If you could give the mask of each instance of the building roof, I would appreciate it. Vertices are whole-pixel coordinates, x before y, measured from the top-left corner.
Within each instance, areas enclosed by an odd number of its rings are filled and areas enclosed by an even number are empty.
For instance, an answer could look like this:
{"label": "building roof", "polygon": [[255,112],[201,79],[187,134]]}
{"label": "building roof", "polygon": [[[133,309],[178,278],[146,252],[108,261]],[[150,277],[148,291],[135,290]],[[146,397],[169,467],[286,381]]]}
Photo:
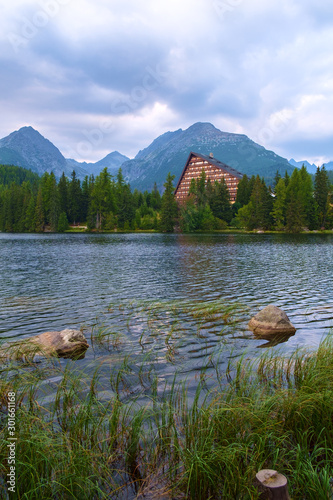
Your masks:
{"label": "building roof", "polygon": [[233,168],[211,156],[204,155],[200,153],[191,152],[188,158],[175,189],[175,193],[176,192],[180,184],[186,170],[189,164],[192,157],[198,157],[212,165],[213,165],[219,168],[240,179],[244,176],[242,174]]}

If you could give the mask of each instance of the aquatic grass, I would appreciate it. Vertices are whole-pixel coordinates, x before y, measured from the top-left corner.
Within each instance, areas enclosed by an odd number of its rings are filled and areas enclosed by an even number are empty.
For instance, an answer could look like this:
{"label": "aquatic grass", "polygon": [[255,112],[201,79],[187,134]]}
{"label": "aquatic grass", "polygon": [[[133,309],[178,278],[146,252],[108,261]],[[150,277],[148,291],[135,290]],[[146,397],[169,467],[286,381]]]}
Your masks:
{"label": "aquatic grass", "polygon": [[[231,354],[223,371],[218,361],[223,354],[223,346],[216,344],[216,349],[208,354],[195,379],[196,389],[192,394],[193,380],[174,369],[174,359],[168,359],[166,343],[178,342],[178,322],[168,322],[160,342],[164,347],[166,368],[172,367],[172,377],[167,377],[156,368],[155,343],[139,355],[126,353],[114,367],[110,366],[109,378],[102,370],[103,362],[89,376],[74,363],[38,364],[34,367],[15,363],[2,369],[0,387],[2,400],[0,424],[0,497],[6,499],[5,479],[7,472],[6,392],[12,388],[17,394],[17,498],[27,500],[40,498],[69,499],[140,498],[144,493],[151,499],[165,494],[166,498],[209,499],[239,498],[257,499],[259,495],[254,481],[256,472],[263,468],[273,468],[288,476],[290,494],[293,499],[332,498],[333,458],[333,336],[328,334],[315,352],[297,350],[287,358],[276,352],[265,353],[254,359],[236,358]],[[58,380],[54,398],[43,404],[43,395],[49,396],[49,385],[46,380],[48,367]],[[100,396],[105,392],[111,394],[105,401]]]}
{"label": "aquatic grass", "polygon": [[101,347],[108,350],[114,349],[118,349],[122,342],[122,335],[120,332],[114,331],[107,326],[100,324],[96,319],[96,323],[92,325],[90,337],[92,347],[96,346]]}

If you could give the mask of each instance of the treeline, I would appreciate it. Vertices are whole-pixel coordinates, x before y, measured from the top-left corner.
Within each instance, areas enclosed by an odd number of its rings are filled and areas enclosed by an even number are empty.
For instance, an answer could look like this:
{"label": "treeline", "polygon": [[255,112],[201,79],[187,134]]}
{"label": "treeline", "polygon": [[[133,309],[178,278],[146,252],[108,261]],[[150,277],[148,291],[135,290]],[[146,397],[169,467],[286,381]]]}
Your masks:
{"label": "treeline", "polygon": [[64,173],[58,182],[53,173],[46,173],[41,177],[18,167],[0,166],[0,231],[13,232],[62,232],[68,229],[69,225],[83,223],[89,231],[136,230],[154,230],[166,232],[180,231],[185,232],[220,230],[228,227],[296,232],[306,230],[333,229],[332,187],[325,167],[318,168],[313,181],[311,176],[304,167],[294,170],[291,176],[286,173],[283,178],[277,173],[273,188],[267,186],[260,176],[248,178],[245,174],[238,186],[236,203],[231,204],[228,188],[225,182],[210,182],[203,171],[198,179],[192,179],[188,196],[184,204],[178,205],[175,199],[173,182],[174,176],[168,175],[165,183],[163,197],[155,186],[152,192],[131,191],[130,186],[124,179],[120,168],[116,177],[111,176],[106,168],[97,176],[87,176],[81,183],[74,170],[69,180]]}
{"label": "treeline", "polygon": [[32,184],[38,184],[40,179],[39,175],[29,170],[20,167],[8,165],[0,165],[0,187],[9,185],[13,183],[20,185],[25,181],[29,182]]}
{"label": "treeline", "polygon": [[20,167],[3,167],[3,170],[14,168],[18,169],[16,181],[0,185],[0,230],[10,232],[42,232],[46,230],[54,232],[62,232],[68,229],[69,224],[84,222],[89,230],[112,230],[116,228],[126,230],[144,229],[142,230],[159,229],[159,214],[162,204],[161,196],[156,186],[151,193],[137,191],[131,192],[129,184],[125,182],[120,169],[115,180],[105,168],[96,178],[92,175],[81,182],[73,171],[70,180],[63,174],[58,183],[53,173],[46,173],[36,182],[35,178],[22,181],[22,174]]}
{"label": "treeline", "polygon": [[179,226],[182,231],[187,232],[202,230],[224,229],[228,226],[250,230],[273,230],[297,233],[303,230],[333,229],[332,188],[328,174],[324,166],[317,169],[313,183],[312,178],[304,166],[300,170],[295,169],[290,177],[287,172],[283,178],[277,172],[272,189],[258,176],[248,177],[244,175],[238,186],[236,202],[231,206],[228,189],[224,181],[212,183],[206,180],[204,170],[197,180],[192,179],[187,199],[180,209],[178,220]]}
{"label": "treeline", "polygon": [[300,170],[295,169],[290,177],[287,172],[283,178],[277,173],[275,179],[273,191],[258,176],[249,178],[245,175],[239,183],[236,201],[237,214],[235,224],[250,230],[256,229],[285,231],[295,233],[304,230],[333,229],[332,187],[325,167],[318,167],[313,182],[312,177],[303,166]]}

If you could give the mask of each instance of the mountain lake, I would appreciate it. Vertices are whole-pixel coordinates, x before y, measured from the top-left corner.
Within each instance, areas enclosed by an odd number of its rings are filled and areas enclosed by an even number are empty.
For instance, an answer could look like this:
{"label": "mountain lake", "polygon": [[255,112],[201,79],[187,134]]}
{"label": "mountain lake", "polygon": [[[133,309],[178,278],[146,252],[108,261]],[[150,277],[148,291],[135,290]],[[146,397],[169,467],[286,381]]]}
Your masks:
{"label": "mountain lake", "polygon": [[[80,369],[89,378],[96,369],[100,369],[101,399],[110,397],[111,391],[102,389],[112,371],[125,363],[133,367],[132,390],[140,392],[135,378],[143,367],[150,367],[166,387],[171,384],[175,374],[188,385],[190,394],[195,389],[199,375],[205,374],[208,388],[213,388],[216,370],[227,371],[232,363],[240,359],[255,359],[264,353],[278,352],[285,356],[299,348],[315,349],[333,327],[333,235],[325,234],[177,234],[123,233],[101,234],[1,234],[0,239],[0,339],[6,341],[17,340],[48,331],[70,328],[82,329],[90,344],[84,359],[74,361],[62,359],[58,363]],[[297,329],[296,334],[281,342],[257,339],[247,327],[248,320],[267,304],[274,304],[283,309]]]}

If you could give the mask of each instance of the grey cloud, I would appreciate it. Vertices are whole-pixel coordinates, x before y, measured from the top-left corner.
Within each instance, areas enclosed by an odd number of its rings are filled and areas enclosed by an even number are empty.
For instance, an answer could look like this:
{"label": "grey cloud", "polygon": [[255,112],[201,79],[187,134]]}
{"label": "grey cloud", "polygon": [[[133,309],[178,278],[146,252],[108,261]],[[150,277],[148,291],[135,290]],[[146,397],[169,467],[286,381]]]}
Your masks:
{"label": "grey cloud", "polygon": [[[160,20],[160,30],[156,24],[156,18],[149,17],[148,4],[127,1],[123,4],[110,3],[114,16],[111,24],[105,24],[97,17],[98,24],[94,24],[94,19],[72,37],[62,27],[60,14],[37,32],[20,51],[8,55],[8,40],[3,40],[0,46],[2,73],[0,83],[1,99],[16,106],[16,115],[26,122],[30,118],[47,127],[47,122],[53,122],[59,148],[69,138],[75,146],[82,138],[82,130],[94,130],[106,116],[119,127],[103,139],[94,152],[98,156],[98,147],[105,152],[108,146],[126,153],[147,146],[146,131],[138,133],[133,124],[133,118],[146,113],[148,117],[156,102],[167,105],[170,115],[178,117],[179,125],[170,120],[170,127],[178,128],[193,121],[213,121],[218,117],[223,117],[236,125],[241,124],[248,135],[256,134],[261,123],[273,113],[284,108],[296,109],[303,96],[331,91],[323,84],[333,78],[330,61],[331,31],[333,16],[331,3],[325,0],[318,5],[309,0],[287,2],[275,0],[269,3],[254,1],[252,5],[243,1],[220,17],[212,2],[205,4],[206,19],[200,24],[195,11],[202,4],[194,0],[192,10],[187,13],[180,31],[181,20],[171,16]],[[286,156],[296,156],[302,141],[294,137],[290,129],[290,140],[286,144]],[[17,13],[17,17],[33,18],[37,8],[30,6]],[[327,142],[307,141],[307,149],[329,149]],[[96,1],[96,14],[100,5],[105,6],[109,3]],[[153,130],[153,136],[166,129]],[[10,105],[2,106],[9,113]],[[2,129],[5,135],[11,131]]]}

